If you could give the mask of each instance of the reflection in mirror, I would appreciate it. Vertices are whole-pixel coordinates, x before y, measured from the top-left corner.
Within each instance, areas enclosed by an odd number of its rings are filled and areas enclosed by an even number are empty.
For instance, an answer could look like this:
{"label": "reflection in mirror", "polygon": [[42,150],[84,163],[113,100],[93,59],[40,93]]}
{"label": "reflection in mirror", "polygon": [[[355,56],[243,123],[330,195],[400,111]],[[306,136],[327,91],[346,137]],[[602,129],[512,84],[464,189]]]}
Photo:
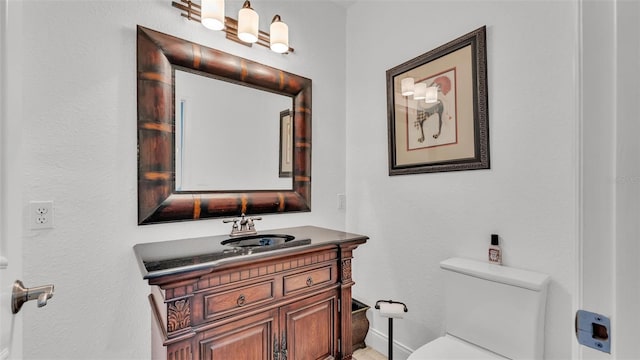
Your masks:
{"label": "reflection in mirror", "polygon": [[293,105],[292,97],[277,94],[181,70],[175,68],[175,101],[176,191],[227,190],[231,191],[244,190],[291,190],[293,185],[291,177],[281,177],[280,164],[281,151],[280,146],[284,147],[283,159],[291,161],[292,155],[291,139],[287,132],[281,145],[281,115],[283,111],[289,112]]}
{"label": "reflection in mirror", "polygon": [[284,178],[292,177],[293,161],[293,113],[288,109],[280,112],[280,125],[279,162],[279,177]]}

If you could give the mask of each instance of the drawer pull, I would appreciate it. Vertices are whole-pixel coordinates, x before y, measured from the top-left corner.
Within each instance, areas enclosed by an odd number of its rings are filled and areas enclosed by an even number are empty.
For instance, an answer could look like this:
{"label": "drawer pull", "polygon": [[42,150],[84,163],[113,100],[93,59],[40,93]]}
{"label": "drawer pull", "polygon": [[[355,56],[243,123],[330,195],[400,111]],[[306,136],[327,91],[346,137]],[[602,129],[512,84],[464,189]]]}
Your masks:
{"label": "drawer pull", "polygon": [[240,308],[241,307],[246,303],[246,299],[245,295],[241,294],[237,299],[237,304]]}
{"label": "drawer pull", "polygon": [[311,276],[309,276],[306,281],[307,286],[312,286],[313,284],[313,280]]}

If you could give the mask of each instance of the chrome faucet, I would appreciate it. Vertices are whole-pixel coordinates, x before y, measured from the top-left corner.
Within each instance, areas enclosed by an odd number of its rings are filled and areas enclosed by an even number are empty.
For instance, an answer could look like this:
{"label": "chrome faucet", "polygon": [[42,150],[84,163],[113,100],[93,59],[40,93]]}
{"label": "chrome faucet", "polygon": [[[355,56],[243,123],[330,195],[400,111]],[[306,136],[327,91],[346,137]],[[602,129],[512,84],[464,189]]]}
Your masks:
{"label": "chrome faucet", "polygon": [[243,212],[240,218],[226,219],[223,220],[223,223],[233,222],[232,228],[230,236],[235,236],[246,235],[257,234],[255,227],[254,221],[263,219],[260,217],[251,217],[247,218]]}
{"label": "chrome faucet", "polygon": [[32,300],[37,300],[37,306],[42,307],[46,305],[48,300],[52,298],[54,294],[54,285],[48,285],[29,288],[25,288],[23,284],[20,280],[16,280],[13,285],[12,300],[12,310],[13,314],[18,313],[25,302]]}

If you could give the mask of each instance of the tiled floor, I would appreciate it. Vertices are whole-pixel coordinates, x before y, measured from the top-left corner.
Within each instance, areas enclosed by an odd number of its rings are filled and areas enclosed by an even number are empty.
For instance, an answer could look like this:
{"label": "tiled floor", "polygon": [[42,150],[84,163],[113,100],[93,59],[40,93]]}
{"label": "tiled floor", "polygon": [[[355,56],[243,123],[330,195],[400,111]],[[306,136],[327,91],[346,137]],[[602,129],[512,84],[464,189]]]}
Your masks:
{"label": "tiled floor", "polygon": [[387,357],[379,353],[371,348],[367,347],[368,348],[360,349],[358,350],[353,353],[353,356],[354,360],[387,360]]}

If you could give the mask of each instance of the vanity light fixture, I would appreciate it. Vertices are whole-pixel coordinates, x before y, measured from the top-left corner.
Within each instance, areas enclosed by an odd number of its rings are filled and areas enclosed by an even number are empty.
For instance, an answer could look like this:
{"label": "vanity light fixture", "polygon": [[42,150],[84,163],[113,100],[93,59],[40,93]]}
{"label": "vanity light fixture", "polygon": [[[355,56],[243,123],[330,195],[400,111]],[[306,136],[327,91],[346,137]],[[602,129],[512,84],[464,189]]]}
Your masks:
{"label": "vanity light fixture", "polygon": [[239,10],[238,15],[238,37],[243,41],[249,43],[253,43],[257,42],[258,38],[259,26],[259,15],[251,7],[250,0],[245,0],[243,7]]}
{"label": "vanity light fixture", "polygon": [[257,12],[252,9],[250,1],[246,0],[238,13],[238,20],[225,16],[225,7],[224,0],[202,0],[201,5],[189,0],[172,1],[172,6],[182,11],[181,16],[191,20],[201,22],[206,28],[214,30],[224,31],[227,38],[250,47],[253,43],[269,48],[273,51],[279,53],[290,53],[295,50],[289,46],[288,26],[281,19],[280,15],[275,15],[270,26],[270,34],[259,30],[259,16]]}
{"label": "vanity light fixture", "polygon": [[423,82],[415,83],[414,78],[408,77],[401,80],[401,92],[402,96],[413,96],[413,100],[422,100],[429,104],[438,103],[438,87],[433,85],[428,87],[427,84]]}
{"label": "vanity light fixture", "polygon": [[272,51],[279,53],[285,53],[289,50],[288,31],[288,25],[281,21],[280,15],[275,15],[272,20],[270,27],[270,47]]}
{"label": "vanity light fixture", "polygon": [[224,27],[225,10],[224,5],[225,5],[224,0],[202,0],[201,7],[201,22],[206,28],[217,31],[222,30]]}

